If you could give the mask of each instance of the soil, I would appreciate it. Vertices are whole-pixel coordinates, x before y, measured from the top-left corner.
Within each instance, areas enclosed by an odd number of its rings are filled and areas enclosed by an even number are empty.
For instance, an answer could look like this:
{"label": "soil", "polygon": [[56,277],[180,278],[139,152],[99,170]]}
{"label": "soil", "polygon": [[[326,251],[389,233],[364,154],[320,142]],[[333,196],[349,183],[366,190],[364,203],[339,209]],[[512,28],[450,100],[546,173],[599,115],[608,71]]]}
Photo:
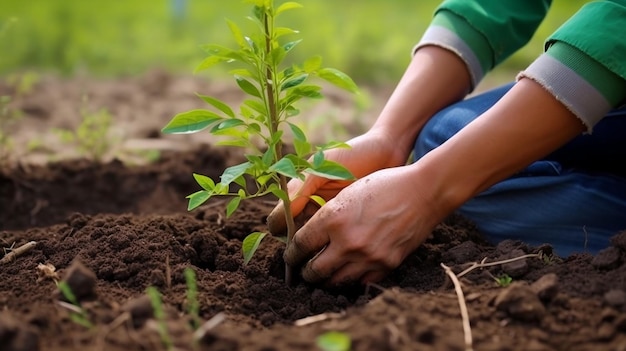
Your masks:
{"label": "soil", "polygon": [[[0,257],[29,242],[37,242],[28,252],[0,265],[0,350],[166,350],[159,333],[161,319],[176,350],[318,350],[317,337],[333,330],[349,336],[352,350],[466,350],[459,300],[440,263],[448,264],[456,273],[485,258],[489,262],[534,254],[541,255],[473,271],[460,279],[468,311],[475,350],[626,350],[626,232],[615,234],[611,246],[594,256],[585,252],[567,257],[553,256],[549,244],[534,248],[518,240],[489,244],[469,221],[453,215],[436,228],[431,237],[380,284],[329,289],[300,282],[290,287],[283,282],[282,242],[268,237],[250,263],[244,266],[240,241],[251,231],[266,231],[266,216],[276,203],[274,198],[247,201],[231,218],[224,218],[226,201],[217,199],[187,213],[185,196],[198,190],[190,173],[197,172],[217,178],[224,168],[242,159],[235,150],[176,139],[164,139],[149,130],[170,117],[156,117],[152,127],[140,130],[127,127],[133,139],[164,142],[158,161],[130,165],[115,157],[101,164],[83,159],[65,159],[53,162],[21,162],[0,171],[0,247]],[[79,107],[80,97],[65,90],[85,82],[53,80],[42,82],[31,96],[14,102],[19,109],[46,90],[67,98],[40,104],[41,110],[23,108],[25,124],[53,126],[66,117],[53,108],[61,102]],[[184,271],[190,267],[196,274],[200,321],[193,317]],[[138,82],[152,77],[114,82],[132,101],[151,92]],[[72,299],[58,291],[59,279],[69,285],[91,326],[80,325]],[[151,286],[161,292],[165,317],[158,319],[146,291]],[[159,93],[159,106],[182,105],[173,89]],[[121,111],[120,102],[102,93],[101,98],[112,111]],[[514,279],[508,287],[498,286],[493,278],[506,274]],[[164,76],[169,87],[182,84],[183,78]],[[15,129],[17,141],[29,129],[23,126]],[[68,155],[59,147],[53,155]],[[102,83],[89,81],[92,88]]]}

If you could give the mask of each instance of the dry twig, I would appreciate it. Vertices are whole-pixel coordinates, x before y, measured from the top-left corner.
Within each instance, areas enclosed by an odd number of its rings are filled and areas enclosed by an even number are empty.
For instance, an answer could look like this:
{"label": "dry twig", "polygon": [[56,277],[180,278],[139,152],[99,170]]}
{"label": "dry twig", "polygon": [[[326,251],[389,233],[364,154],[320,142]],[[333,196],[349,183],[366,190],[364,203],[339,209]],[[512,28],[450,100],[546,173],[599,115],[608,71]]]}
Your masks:
{"label": "dry twig", "polygon": [[456,274],[456,278],[460,278],[469,273],[475,269],[480,268],[484,268],[486,267],[500,265],[517,261],[522,259],[529,258],[541,258],[543,254],[539,253],[537,254],[528,254],[513,258],[499,261],[491,262],[486,262],[487,258],[486,256],[481,262],[473,262],[470,267],[469,267],[458,274]]}
{"label": "dry twig", "polygon": [[31,241],[19,247],[12,249],[11,252],[7,253],[1,260],[0,258],[0,264],[4,264],[12,262],[18,257],[24,254],[32,249],[36,246],[37,242],[33,241]]}
{"label": "dry twig", "polygon": [[304,326],[316,323],[330,319],[338,318],[344,315],[344,313],[323,313],[317,315],[306,317],[295,321],[294,324],[296,326]]}
{"label": "dry twig", "polygon": [[454,273],[449,267],[442,263],[441,265],[446,273],[452,281],[454,285],[457,296],[462,318],[462,321],[464,333],[465,347],[465,351],[473,351],[473,344],[471,328],[467,307],[461,285],[457,277]]}
{"label": "dry twig", "polygon": [[206,333],[213,329],[226,320],[226,316],[224,312],[220,312],[204,323],[194,332],[193,337],[194,340],[200,340],[204,337]]}

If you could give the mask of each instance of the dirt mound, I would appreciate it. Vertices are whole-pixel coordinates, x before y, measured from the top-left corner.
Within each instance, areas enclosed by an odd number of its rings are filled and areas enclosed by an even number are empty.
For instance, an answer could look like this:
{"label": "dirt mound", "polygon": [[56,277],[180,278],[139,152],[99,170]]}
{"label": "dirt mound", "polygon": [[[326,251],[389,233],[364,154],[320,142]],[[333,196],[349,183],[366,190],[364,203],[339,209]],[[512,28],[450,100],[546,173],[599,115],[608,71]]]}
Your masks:
{"label": "dirt mound", "polygon": [[[564,258],[552,256],[550,246],[530,247],[522,242],[507,241],[495,246],[487,244],[471,223],[455,216],[438,226],[430,239],[379,285],[346,287],[332,291],[302,283],[287,288],[282,279],[282,244],[278,240],[266,239],[252,261],[244,267],[241,252],[241,239],[254,230],[266,230],[265,218],[275,203],[271,198],[248,201],[231,218],[225,219],[225,201],[217,199],[188,214],[184,197],[197,189],[190,175],[192,170],[216,177],[234,156],[205,147],[189,152],[165,154],[160,163],[132,168],[115,161],[101,166],[84,161],[62,162],[39,167],[21,167],[0,176],[1,226],[0,241],[7,252],[33,240],[37,243],[31,250],[0,267],[0,350],[165,350],[146,289],[155,286],[162,294],[168,336],[178,350],[316,350],[316,338],[328,331],[340,331],[350,336],[353,350],[464,350],[464,337],[458,300],[439,263],[446,263],[458,274],[472,262],[503,260],[541,252],[541,257],[532,257],[473,271],[461,278],[472,329],[476,350],[626,350],[626,232],[615,236],[610,247],[595,256],[583,253]],[[189,267],[197,274],[199,317],[205,328],[195,333],[184,272]],[[59,291],[55,281],[68,280],[77,274],[72,287],[91,327],[76,323],[76,310]],[[506,274],[514,281],[509,287],[500,287],[493,280]],[[84,268],[71,268],[80,261]],[[93,284],[85,277],[96,276]]]}

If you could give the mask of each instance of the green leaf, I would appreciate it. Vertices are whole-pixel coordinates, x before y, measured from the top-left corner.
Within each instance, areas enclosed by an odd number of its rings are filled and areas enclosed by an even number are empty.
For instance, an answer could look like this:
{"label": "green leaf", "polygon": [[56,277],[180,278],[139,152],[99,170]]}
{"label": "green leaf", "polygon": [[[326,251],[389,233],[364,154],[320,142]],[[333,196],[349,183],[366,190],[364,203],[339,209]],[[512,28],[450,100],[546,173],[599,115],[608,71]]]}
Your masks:
{"label": "green leaf", "polygon": [[210,56],[206,58],[194,69],[193,73],[196,74],[226,60],[225,58],[218,56]]}
{"label": "green leaf", "polygon": [[208,96],[199,94],[195,94],[209,104],[215,107],[230,117],[235,117],[235,115],[232,109],[225,103],[218,99]]}
{"label": "green leaf", "polygon": [[348,169],[336,162],[328,160],[324,160],[320,166],[306,169],[305,172],[325,178],[333,180],[351,180],[355,178]]}
{"label": "green leaf", "polygon": [[285,90],[290,88],[295,87],[301,84],[308,78],[308,74],[304,74],[288,80],[284,83],[282,84],[281,89],[281,90]]}
{"label": "green leaf", "polygon": [[313,168],[317,168],[321,166],[324,160],[324,155],[322,151],[320,150],[314,154],[313,161]]}
{"label": "green leaf", "polygon": [[208,191],[212,191],[214,189],[215,185],[214,181],[211,178],[201,174],[193,173],[193,176],[197,183],[204,189]]}
{"label": "green leaf", "polygon": [[350,77],[344,73],[336,69],[332,68],[323,68],[316,72],[321,78],[336,86],[354,93],[358,92],[358,87]]}
{"label": "green leaf", "polygon": [[318,86],[309,85],[305,85],[303,86],[299,86],[291,91],[293,92],[291,93],[306,97],[313,98],[322,98],[323,96],[320,92],[321,88]]}
{"label": "green leaf", "polygon": [[208,54],[212,56],[217,57],[224,59],[232,59],[233,57],[231,56],[233,52],[233,50],[224,46],[219,45],[215,44],[204,44],[206,45],[201,45],[201,48]]}
{"label": "green leaf", "polygon": [[227,19],[227,23],[232,33],[235,40],[240,47],[245,48],[247,44],[241,31],[237,25],[237,24]]}
{"label": "green leaf", "polygon": [[260,125],[257,123],[250,123],[249,125],[248,123],[247,131],[254,134],[258,134],[260,135],[262,130]]}
{"label": "green leaf", "polygon": [[285,112],[287,117],[292,117],[299,114],[300,112],[301,111],[297,109],[290,105],[285,108]]}
{"label": "green leaf", "polygon": [[215,145],[222,146],[228,146],[243,147],[247,147],[251,145],[249,141],[247,140],[241,139],[238,139],[234,140],[224,140],[216,142]]}
{"label": "green leaf", "polygon": [[233,128],[242,125],[246,123],[243,120],[235,118],[231,118],[233,119],[228,119],[216,125],[211,129],[211,133],[222,132],[227,129]]}
{"label": "green leaf", "polygon": [[241,197],[237,196],[237,197],[232,198],[227,205],[226,210],[228,211],[226,212],[227,218],[230,217],[239,206],[241,201]]}
{"label": "green leaf", "polygon": [[240,68],[238,69],[234,69],[229,71],[228,73],[233,76],[240,76],[252,78],[255,76],[247,69],[245,68]]}
{"label": "green leaf", "polygon": [[269,145],[275,145],[281,140],[283,133],[283,131],[282,130],[278,130],[277,132],[272,135],[271,134],[271,138],[269,141]]}
{"label": "green leaf", "polygon": [[285,35],[296,34],[300,33],[299,32],[299,31],[289,28],[285,27],[278,27],[274,29],[275,39],[276,39]]}
{"label": "green leaf", "polygon": [[223,120],[224,119],[212,111],[199,109],[197,110],[193,110],[177,114],[162,130],[163,133],[170,134],[177,134],[194,133],[204,129],[216,122]]}
{"label": "green leaf", "polygon": [[260,114],[264,115],[268,115],[267,114],[266,106],[258,100],[248,99],[243,102],[243,104],[244,104]]}
{"label": "green leaf", "polygon": [[286,55],[286,51],[281,47],[277,47],[273,49],[272,50],[270,55],[271,59],[271,63],[276,66],[280,64]]}
{"label": "green leaf", "polygon": [[302,5],[296,2],[286,2],[282,4],[276,9],[275,16],[277,16],[283,12],[289,10],[303,7]]}
{"label": "green leaf", "polygon": [[303,131],[296,125],[292,123],[288,122],[288,124],[293,134],[295,139],[301,141],[307,141],[307,139]]}
{"label": "green leaf", "polygon": [[263,162],[261,157],[257,155],[245,155],[246,159],[254,165],[254,167],[261,168],[263,167]]}
{"label": "green leaf", "polygon": [[261,186],[263,186],[270,180],[274,178],[272,174],[264,174],[257,177],[256,180]]}
{"label": "green leaf", "polygon": [[340,148],[350,149],[351,147],[350,145],[344,142],[333,141],[329,141],[331,142],[328,142],[319,147],[320,150],[327,150],[331,149]]}
{"label": "green leaf", "polygon": [[261,98],[261,95],[258,89],[251,82],[240,76],[235,76],[236,81],[238,86],[246,93],[252,96],[256,97]]}
{"label": "green leaf", "polygon": [[244,258],[244,265],[247,265],[257,250],[261,242],[265,237],[268,233],[259,232],[255,232],[250,234],[243,240],[242,245],[242,250]]}
{"label": "green leaf", "polygon": [[246,180],[243,175],[234,180],[234,184],[235,183],[241,187],[242,188],[238,190],[238,193],[239,195],[242,199],[246,197],[246,194],[244,189],[246,188]]}
{"label": "green leaf", "polygon": [[233,182],[237,178],[243,175],[252,165],[250,162],[245,162],[238,165],[233,166],[229,167],[225,170],[221,176],[221,184],[227,185]]}
{"label": "green leaf", "polygon": [[188,205],[188,211],[190,211],[198,207],[208,200],[212,195],[212,193],[208,191],[204,190],[203,190],[196,192],[187,196],[189,200]]}
{"label": "green leaf", "polygon": [[278,187],[276,184],[270,184],[269,188],[268,188],[272,193],[274,195],[278,198],[284,202],[284,201],[288,200],[288,196],[286,192]]}
{"label": "green leaf", "polygon": [[263,164],[267,167],[269,167],[272,163],[274,160],[275,156],[275,152],[273,146],[272,148],[268,148],[264,153],[262,157]]}
{"label": "green leaf", "polygon": [[320,56],[313,56],[305,61],[303,65],[303,68],[305,72],[310,73],[316,71],[321,68],[322,61],[322,57]]}
{"label": "green leaf", "polygon": [[292,154],[289,154],[284,157],[291,161],[298,172],[299,172],[306,169],[311,167],[311,164],[306,160],[302,158]]}
{"label": "green leaf", "polygon": [[299,40],[289,42],[284,45],[283,46],[283,50],[284,48],[285,52],[289,52],[292,49],[303,40],[301,39]]}
{"label": "green leaf", "polygon": [[317,195],[312,195],[308,197],[320,206],[320,207],[325,205],[326,203],[326,201],[321,197]]}
{"label": "green leaf", "polygon": [[253,13],[254,17],[260,21],[262,21],[265,12],[264,9],[264,4],[258,4],[262,1],[256,1],[257,4],[253,7]]}
{"label": "green leaf", "polygon": [[295,168],[294,164],[289,158],[283,158],[269,167],[269,171],[278,173],[291,178],[299,178],[299,175]]}
{"label": "green leaf", "polygon": [[254,39],[246,36],[247,37],[244,37],[245,42],[247,43],[249,48],[251,49],[253,53],[258,54],[258,47],[259,47],[256,43]]}
{"label": "green leaf", "polygon": [[311,143],[307,142],[308,141],[303,141],[296,139],[293,141],[296,154],[300,157],[304,157],[308,155],[311,151],[312,147]]}
{"label": "green leaf", "polygon": [[316,345],[324,351],[350,351],[351,347],[351,338],[346,334],[341,332],[331,331],[325,333],[321,335],[316,338]]}

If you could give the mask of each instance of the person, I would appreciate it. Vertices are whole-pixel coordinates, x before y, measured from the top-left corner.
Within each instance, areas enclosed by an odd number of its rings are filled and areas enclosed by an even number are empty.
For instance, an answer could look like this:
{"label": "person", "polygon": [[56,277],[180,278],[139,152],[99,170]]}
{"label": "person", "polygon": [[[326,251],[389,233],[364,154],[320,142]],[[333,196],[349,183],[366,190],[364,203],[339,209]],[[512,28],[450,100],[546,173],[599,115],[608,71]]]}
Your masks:
{"label": "person", "polygon": [[[377,282],[396,267],[429,236],[436,225],[456,211],[475,222],[479,230],[494,243],[504,239],[518,239],[530,244],[551,243],[559,256],[582,251],[595,252],[609,245],[609,238],[626,227],[626,109],[618,109],[626,101],[626,1],[597,1],[586,4],[547,39],[544,52],[516,77],[516,82],[470,98],[466,98],[485,74],[528,41],[544,17],[550,5],[548,0],[447,0],[440,4],[429,27],[415,48],[409,66],[375,122],[367,132],[348,141],[351,148],[327,151],[326,158],[339,162],[352,171],[357,180],[350,182],[307,176],[304,181],[292,180],[288,185],[294,215],[301,213],[314,193],[328,200],[297,232],[283,255],[287,264],[301,266],[304,280],[334,285],[349,282]],[[284,209],[280,203],[267,218],[271,233],[285,232]],[[406,162],[412,151],[416,162]]]}

